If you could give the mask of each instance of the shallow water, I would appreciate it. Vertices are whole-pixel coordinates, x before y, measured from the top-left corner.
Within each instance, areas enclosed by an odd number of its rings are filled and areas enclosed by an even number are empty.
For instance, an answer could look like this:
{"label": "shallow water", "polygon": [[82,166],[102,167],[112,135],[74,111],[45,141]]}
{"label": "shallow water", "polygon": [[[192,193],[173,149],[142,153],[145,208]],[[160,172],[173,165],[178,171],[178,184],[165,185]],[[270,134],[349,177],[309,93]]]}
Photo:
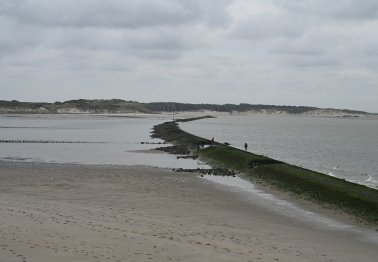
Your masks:
{"label": "shallow water", "polygon": [[191,122],[181,123],[180,125],[184,130],[206,138],[215,137],[216,142],[229,142],[234,147],[242,148],[246,141],[249,145],[248,150],[255,153],[265,155],[289,163],[369,186],[378,189],[378,167],[377,163],[378,151],[378,120],[301,117],[275,116],[223,116],[213,119],[207,119]]}
{"label": "shallow water", "polygon": [[[166,145],[142,144],[140,142],[159,143],[163,140],[149,138],[153,126],[167,120],[166,116],[146,117],[141,118],[96,116],[90,115],[17,115],[15,116],[0,116],[0,140],[58,141],[63,143],[0,143],[0,160],[13,161],[45,162],[66,163],[95,164],[130,165],[146,165],[160,167],[179,168],[196,168],[204,166],[201,162],[187,159],[177,160],[175,156],[164,153],[145,154],[143,151]],[[87,142],[85,143],[65,143],[67,142]]]}

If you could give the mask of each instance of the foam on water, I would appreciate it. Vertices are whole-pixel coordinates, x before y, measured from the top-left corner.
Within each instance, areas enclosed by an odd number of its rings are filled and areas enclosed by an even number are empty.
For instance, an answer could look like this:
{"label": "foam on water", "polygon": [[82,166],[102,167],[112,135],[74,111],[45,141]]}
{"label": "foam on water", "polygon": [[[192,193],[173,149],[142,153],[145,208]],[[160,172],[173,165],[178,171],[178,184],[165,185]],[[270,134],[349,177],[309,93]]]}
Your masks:
{"label": "foam on water", "polygon": [[374,177],[370,175],[367,176],[369,177],[365,180],[370,183],[378,184],[378,180],[374,179]]}

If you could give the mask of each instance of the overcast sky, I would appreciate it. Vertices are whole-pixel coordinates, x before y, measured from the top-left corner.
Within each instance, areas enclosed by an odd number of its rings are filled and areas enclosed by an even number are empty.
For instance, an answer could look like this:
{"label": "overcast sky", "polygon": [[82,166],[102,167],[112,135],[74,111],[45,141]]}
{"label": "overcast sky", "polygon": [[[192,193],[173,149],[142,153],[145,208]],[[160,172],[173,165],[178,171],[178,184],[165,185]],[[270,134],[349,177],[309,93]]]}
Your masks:
{"label": "overcast sky", "polygon": [[240,103],[314,106],[355,109],[378,113],[378,0],[149,0],[0,0],[0,99],[27,101],[59,101],[81,98],[117,98],[144,102],[155,101],[172,101],[196,103]]}

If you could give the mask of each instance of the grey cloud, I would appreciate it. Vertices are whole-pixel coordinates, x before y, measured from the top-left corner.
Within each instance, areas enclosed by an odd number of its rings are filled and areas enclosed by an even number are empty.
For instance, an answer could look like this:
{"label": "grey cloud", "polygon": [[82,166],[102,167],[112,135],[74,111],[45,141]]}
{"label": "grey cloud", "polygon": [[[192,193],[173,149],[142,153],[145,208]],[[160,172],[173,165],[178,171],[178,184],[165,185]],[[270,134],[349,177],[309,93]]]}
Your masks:
{"label": "grey cloud", "polygon": [[135,56],[139,57],[137,58],[149,59],[153,59],[170,60],[174,60],[179,59],[182,57],[182,53],[177,51],[177,50],[139,50],[135,51]]}
{"label": "grey cloud", "polygon": [[152,32],[149,30],[147,30],[142,33],[134,34],[134,37],[130,37],[129,46],[136,49],[146,49],[153,50],[151,49],[160,50],[175,50],[190,49],[191,44],[191,40],[186,38],[185,36],[176,32],[169,31],[165,30],[160,30]]}
{"label": "grey cloud", "polygon": [[254,15],[248,18],[242,20],[237,24],[233,30],[232,35],[240,38],[256,40],[262,40],[282,38],[293,38],[301,36],[305,32],[303,27],[296,18],[288,17],[284,15],[276,14],[262,14],[260,15]]}
{"label": "grey cloud", "polygon": [[22,0],[12,4],[8,4],[0,10],[5,10],[4,14],[17,21],[30,24],[35,24],[47,26],[68,26],[91,27],[103,26],[104,27],[129,27],[150,26],[170,24],[179,24],[194,20],[196,13],[196,5],[189,1],[189,4],[183,1],[178,3],[174,1],[122,1],[118,0],[100,1],[80,0],[82,1],[66,0]]}
{"label": "grey cloud", "polygon": [[16,23],[7,19],[0,17],[0,59],[21,51],[30,48],[37,46],[42,43],[39,40],[44,38],[46,32],[43,30],[39,30],[35,31],[30,27],[26,25],[21,27]]}
{"label": "grey cloud", "polygon": [[215,8],[213,14],[210,13],[209,6],[203,4],[198,0],[158,0],[154,1],[142,0],[109,0],[105,1],[99,0],[83,0],[79,1],[73,0],[16,0],[14,1],[6,0],[0,3],[0,14],[22,23],[31,24],[35,24],[43,26],[84,27],[109,27],[132,28],[159,26],[178,26],[192,23],[197,21],[212,24],[217,23],[224,18],[225,13],[223,8]]}
{"label": "grey cloud", "polygon": [[128,57],[141,57],[145,59],[149,57],[154,58],[163,58],[172,59],[181,57],[181,53],[192,49],[199,45],[202,40],[193,41],[194,35],[190,33],[186,34],[182,34],[171,30],[159,29],[127,30],[129,31],[119,30],[89,29],[84,30],[71,29],[64,34],[51,35],[50,48],[63,49],[70,48],[80,50],[87,50],[93,52],[110,51],[117,52],[119,56]]}
{"label": "grey cloud", "polygon": [[306,57],[290,56],[285,58],[285,64],[288,65],[295,66],[295,67],[304,69],[310,67],[327,67],[340,65],[341,63],[340,61],[334,58],[325,56],[308,56]]}
{"label": "grey cloud", "polygon": [[[311,31],[305,33],[299,37],[294,39],[288,38],[282,39],[279,41],[275,41],[271,43],[269,47],[272,52],[278,55],[289,56],[297,56],[296,60],[301,58],[299,57],[322,57],[326,56],[332,46],[338,45],[340,40],[338,36],[334,36],[333,34],[323,32],[314,29]],[[314,59],[312,58],[304,58],[307,59]]]}
{"label": "grey cloud", "polygon": [[305,56],[318,56],[324,54],[324,50],[321,48],[307,44],[292,42],[288,43],[287,41],[285,42],[278,42],[272,47],[272,51],[278,54],[286,55]]}
{"label": "grey cloud", "polygon": [[227,11],[227,6],[236,0],[210,0],[206,1],[200,0],[198,2],[200,6],[200,8],[202,15],[201,15],[206,22],[206,25],[216,27],[226,27],[230,23],[230,19],[229,14]]}
{"label": "grey cloud", "polygon": [[[260,14],[252,14],[248,17],[240,20],[233,28],[232,35],[248,41],[252,45],[259,47],[261,51],[276,57],[275,60],[284,65],[307,68],[312,67],[333,67],[337,66],[346,67],[357,66],[364,68],[371,66],[371,60],[366,55],[374,54],[378,42],[373,31],[378,25],[378,20],[374,20],[374,15],[364,14],[363,10],[369,13],[369,9],[378,10],[377,8],[373,8],[378,2],[374,1],[367,1],[366,6],[359,1],[342,0],[332,1],[316,1],[308,0],[300,1],[278,0],[270,2],[275,6],[274,12],[264,12]],[[366,20],[354,21],[359,15]],[[258,41],[263,41],[263,45],[255,45]],[[345,20],[341,21],[341,13]]]}
{"label": "grey cloud", "polygon": [[86,50],[107,50],[118,51],[120,55],[133,56],[174,59],[181,56],[180,52],[202,46],[206,36],[201,36],[202,33],[208,33],[208,30],[196,28],[215,27],[224,26],[228,19],[227,13],[224,6],[231,1],[227,0],[218,1],[214,0],[205,2],[197,0],[166,0],[162,1],[134,0],[125,1],[121,0],[85,0],[81,1],[67,0],[5,0],[0,3],[0,21],[4,21],[3,28],[4,37],[0,38],[0,56],[10,55],[12,51],[16,52],[25,49],[38,48],[42,47],[48,49],[65,49],[70,48]]}
{"label": "grey cloud", "polygon": [[[106,0],[0,0],[0,86],[3,99],[36,100],[57,100],[77,98],[108,98],[115,97],[145,101],[160,100],[179,100],[185,102],[208,102],[219,103],[234,102],[296,104],[327,106],[347,105],[351,108],[378,111],[376,103],[365,103],[362,94],[368,93],[377,100],[377,92],[372,92],[378,83],[378,38],[376,32],[378,21],[376,17],[377,1],[323,0]],[[336,95],[342,92],[348,92],[342,100]]]}
{"label": "grey cloud", "polygon": [[327,0],[273,0],[279,7],[296,13],[301,13],[304,15],[312,15],[316,16],[327,17],[331,19],[343,19],[347,20],[352,19],[363,19],[361,20],[378,19],[378,2],[375,0],[366,0],[362,1],[358,0],[335,0],[331,1]]}
{"label": "grey cloud", "polygon": [[369,43],[365,46],[363,52],[364,50],[364,53],[368,56],[378,56],[378,49],[377,42],[373,43]]}

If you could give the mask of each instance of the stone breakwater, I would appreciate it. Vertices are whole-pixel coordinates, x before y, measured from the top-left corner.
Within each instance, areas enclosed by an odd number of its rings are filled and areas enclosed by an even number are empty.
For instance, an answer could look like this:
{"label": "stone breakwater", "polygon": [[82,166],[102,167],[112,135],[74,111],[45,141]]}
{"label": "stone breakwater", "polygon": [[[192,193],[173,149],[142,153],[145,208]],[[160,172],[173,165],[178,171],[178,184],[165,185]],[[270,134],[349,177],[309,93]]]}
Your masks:
{"label": "stone breakwater", "polygon": [[175,146],[159,147],[155,149],[161,151],[171,154],[178,155],[188,155],[192,152],[191,151],[187,146],[183,145],[173,145]]}
{"label": "stone breakwater", "polygon": [[232,170],[224,168],[203,169],[199,168],[195,169],[190,169],[176,168],[178,169],[173,169],[170,171],[174,172],[183,173],[181,172],[190,173],[197,173],[202,175],[206,175],[225,176],[229,176],[236,177],[236,173]]}

